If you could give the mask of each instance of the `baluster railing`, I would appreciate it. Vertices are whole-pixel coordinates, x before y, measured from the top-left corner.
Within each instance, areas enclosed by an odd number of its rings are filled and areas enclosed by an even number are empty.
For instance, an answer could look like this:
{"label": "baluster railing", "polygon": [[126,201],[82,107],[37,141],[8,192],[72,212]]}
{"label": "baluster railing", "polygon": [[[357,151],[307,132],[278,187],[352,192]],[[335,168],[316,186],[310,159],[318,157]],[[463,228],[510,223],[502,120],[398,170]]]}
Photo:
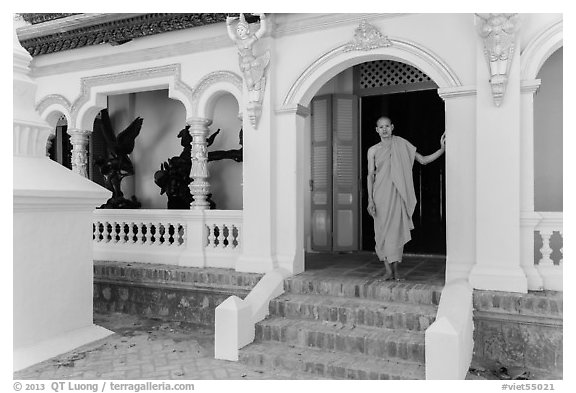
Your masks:
{"label": "baluster railing", "polygon": [[192,266],[208,266],[234,268],[235,262],[241,251],[241,239],[242,211],[218,211],[214,210],[196,211],[145,210],[141,209],[131,211],[98,209],[94,211],[93,230],[94,259],[157,263]]}
{"label": "baluster railing", "polygon": [[539,212],[542,217],[540,223],[536,226],[535,231],[539,233],[542,240],[542,246],[539,250],[541,254],[541,258],[537,262],[536,267],[544,282],[544,289],[551,290],[563,290],[563,213]]}

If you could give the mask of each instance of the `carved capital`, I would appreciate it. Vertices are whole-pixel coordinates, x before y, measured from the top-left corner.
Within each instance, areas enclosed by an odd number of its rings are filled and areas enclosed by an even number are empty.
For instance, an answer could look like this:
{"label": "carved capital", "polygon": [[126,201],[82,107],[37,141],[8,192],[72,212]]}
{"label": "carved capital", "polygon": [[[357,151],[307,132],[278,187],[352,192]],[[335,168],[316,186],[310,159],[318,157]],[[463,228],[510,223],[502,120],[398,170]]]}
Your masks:
{"label": "carved capital", "polygon": [[344,51],[366,51],[378,48],[391,46],[392,42],[385,36],[374,26],[370,24],[365,20],[361,20],[360,25],[355,30],[354,37],[345,47]]}
{"label": "carved capital", "polygon": [[524,94],[535,94],[538,90],[541,84],[541,80],[539,79],[535,79],[531,80],[522,80],[521,83],[521,92]]}
{"label": "carved capital", "polygon": [[516,44],[516,34],[518,30],[519,20],[518,14],[499,14],[476,14],[479,21],[478,25],[478,33],[483,40],[484,52],[489,68],[493,99],[496,106],[500,106],[504,96],[508,79],[509,72],[514,55]]}

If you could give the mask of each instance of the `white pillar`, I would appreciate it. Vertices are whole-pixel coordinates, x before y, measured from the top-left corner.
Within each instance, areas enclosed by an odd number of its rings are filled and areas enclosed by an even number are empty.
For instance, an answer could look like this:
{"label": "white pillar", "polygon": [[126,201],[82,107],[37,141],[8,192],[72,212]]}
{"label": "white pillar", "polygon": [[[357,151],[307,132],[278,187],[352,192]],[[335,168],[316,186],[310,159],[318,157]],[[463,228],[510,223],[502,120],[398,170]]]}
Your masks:
{"label": "white pillar", "polygon": [[446,266],[446,282],[458,279],[467,279],[476,257],[476,217],[475,213],[476,199],[476,158],[475,144],[476,90],[474,86],[470,87],[464,87],[439,89],[439,94],[445,101],[446,150],[445,154],[446,170],[446,241],[447,245]]}
{"label": "white pillar", "polygon": [[[51,128],[35,111],[36,83],[29,75],[30,56],[21,46],[14,31],[13,122],[13,271],[12,275],[13,291],[13,366],[16,371],[102,338],[113,333],[93,324],[92,209],[106,200],[110,192],[90,181],[77,175],[46,157],[46,147]],[[15,28],[23,22],[15,20]]]}
{"label": "white pillar", "polygon": [[[272,121],[272,114],[271,89],[274,85],[268,82],[264,95],[262,106],[263,110],[256,129],[251,123],[246,109],[242,110],[243,114],[243,215],[242,254],[236,263],[236,271],[265,273],[276,267],[274,242],[276,225],[275,220],[275,201],[276,181],[284,181],[276,179],[276,158],[273,153],[275,149],[275,137],[278,131]],[[244,83],[244,96],[243,108],[246,108],[248,93]]]}
{"label": "white pillar", "polygon": [[477,61],[476,170],[477,175],[476,190],[476,263],[470,275],[470,281],[473,287],[477,289],[509,291],[527,293],[527,279],[520,262],[520,102],[520,51],[516,50],[512,59],[507,60],[512,62],[508,76],[508,81],[503,101],[499,107],[495,105],[490,84],[489,66],[485,63],[482,41],[478,37],[477,44]]}
{"label": "white pillar", "polygon": [[521,265],[527,277],[528,285],[529,290],[543,290],[543,281],[540,274],[535,267],[534,244],[534,229],[539,224],[541,217],[538,213],[534,212],[534,117],[533,113],[534,105],[534,95],[537,91],[541,82],[540,80],[524,80],[521,84],[521,128],[520,143],[521,149],[520,154],[521,158],[520,171],[520,194],[521,198],[520,202],[521,210],[520,222],[521,230],[521,249],[520,253]]}
{"label": "white pillar", "polygon": [[276,112],[276,132],[277,142],[275,148],[275,154],[277,161],[277,168],[276,177],[283,180],[276,183],[276,190],[277,200],[276,209],[277,221],[275,231],[276,237],[278,265],[293,274],[297,274],[304,271],[305,242],[304,233],[304,191],[306,186],[305,181],[308,177],[303,172],[305,166],[303,160],[309,160],[309,157],[303,157],[305,124],[306,118],[310,113],[309,109],[299,104],[293,107],[283,108]]}
{"label": "white pillar", "polygon": [[208,127],[212,124],[212,120],[203,118],[189,118],[186,123],[190,126],[189,130],[192,137],[191,149],[192,165],[190,177],[194,180],[190,185],[191,192],[194,199],[191,205],[191,209],[204,210],[209,208],[209,203],[207,199],[210,189],[208,180],[209,174],[207,166],[208,158],[206,137],[209,131]]}
{"label": "white pillar", "polygon": [[72,171],[79,174],[84,177],[88,178],[88,150],[89,138],[91,134],[91,131],[75,129],[68,129],[67,131],[70,136],[70,141],[72,145]]}

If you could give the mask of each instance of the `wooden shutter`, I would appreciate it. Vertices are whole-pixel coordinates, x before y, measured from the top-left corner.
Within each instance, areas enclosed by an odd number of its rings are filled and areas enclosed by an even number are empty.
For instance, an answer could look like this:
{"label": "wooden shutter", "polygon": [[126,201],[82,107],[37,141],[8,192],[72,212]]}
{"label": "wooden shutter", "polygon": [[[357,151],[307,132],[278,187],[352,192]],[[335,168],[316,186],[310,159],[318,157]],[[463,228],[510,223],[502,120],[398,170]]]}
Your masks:
{"label": "wooden shutter", "polygon": [[357,97],[350,95],[333,95],[333,236],[333,251],[352,251],[358,249],[359,241],[359,159],[358,154],[359,150],[358,119],[358,102]]}
{"label": "wooden shutter", "polygon": [[332,101],[331,96],[322,96],[312,99],[311,121],[312,143],[312,163],[311,168],[312,172],[311,177],[312,182],[311,203],[312,249],[321,251],[332,250],[332,122],[331,109]]}

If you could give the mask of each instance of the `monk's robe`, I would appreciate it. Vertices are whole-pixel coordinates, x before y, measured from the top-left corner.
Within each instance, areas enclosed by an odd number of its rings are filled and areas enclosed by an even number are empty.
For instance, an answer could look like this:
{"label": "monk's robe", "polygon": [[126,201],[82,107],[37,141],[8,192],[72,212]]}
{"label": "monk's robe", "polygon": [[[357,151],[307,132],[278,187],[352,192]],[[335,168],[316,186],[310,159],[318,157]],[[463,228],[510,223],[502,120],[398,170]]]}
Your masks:
{"label": "monk's robe", "polygon": [[416,200],[412,175],[412,168],[415,158],[416,148],[403,138],[396,136],[392,137],[378,144],[375,151],[375,176],[373,190],[373,198],[376,210],[376,214],[374,218],[375,244],[375,250],[380,260],[387,258],[389,262],[401,262],[404,244],[411,239],[410,230],[414,228],[412,217],[416,204]]}

